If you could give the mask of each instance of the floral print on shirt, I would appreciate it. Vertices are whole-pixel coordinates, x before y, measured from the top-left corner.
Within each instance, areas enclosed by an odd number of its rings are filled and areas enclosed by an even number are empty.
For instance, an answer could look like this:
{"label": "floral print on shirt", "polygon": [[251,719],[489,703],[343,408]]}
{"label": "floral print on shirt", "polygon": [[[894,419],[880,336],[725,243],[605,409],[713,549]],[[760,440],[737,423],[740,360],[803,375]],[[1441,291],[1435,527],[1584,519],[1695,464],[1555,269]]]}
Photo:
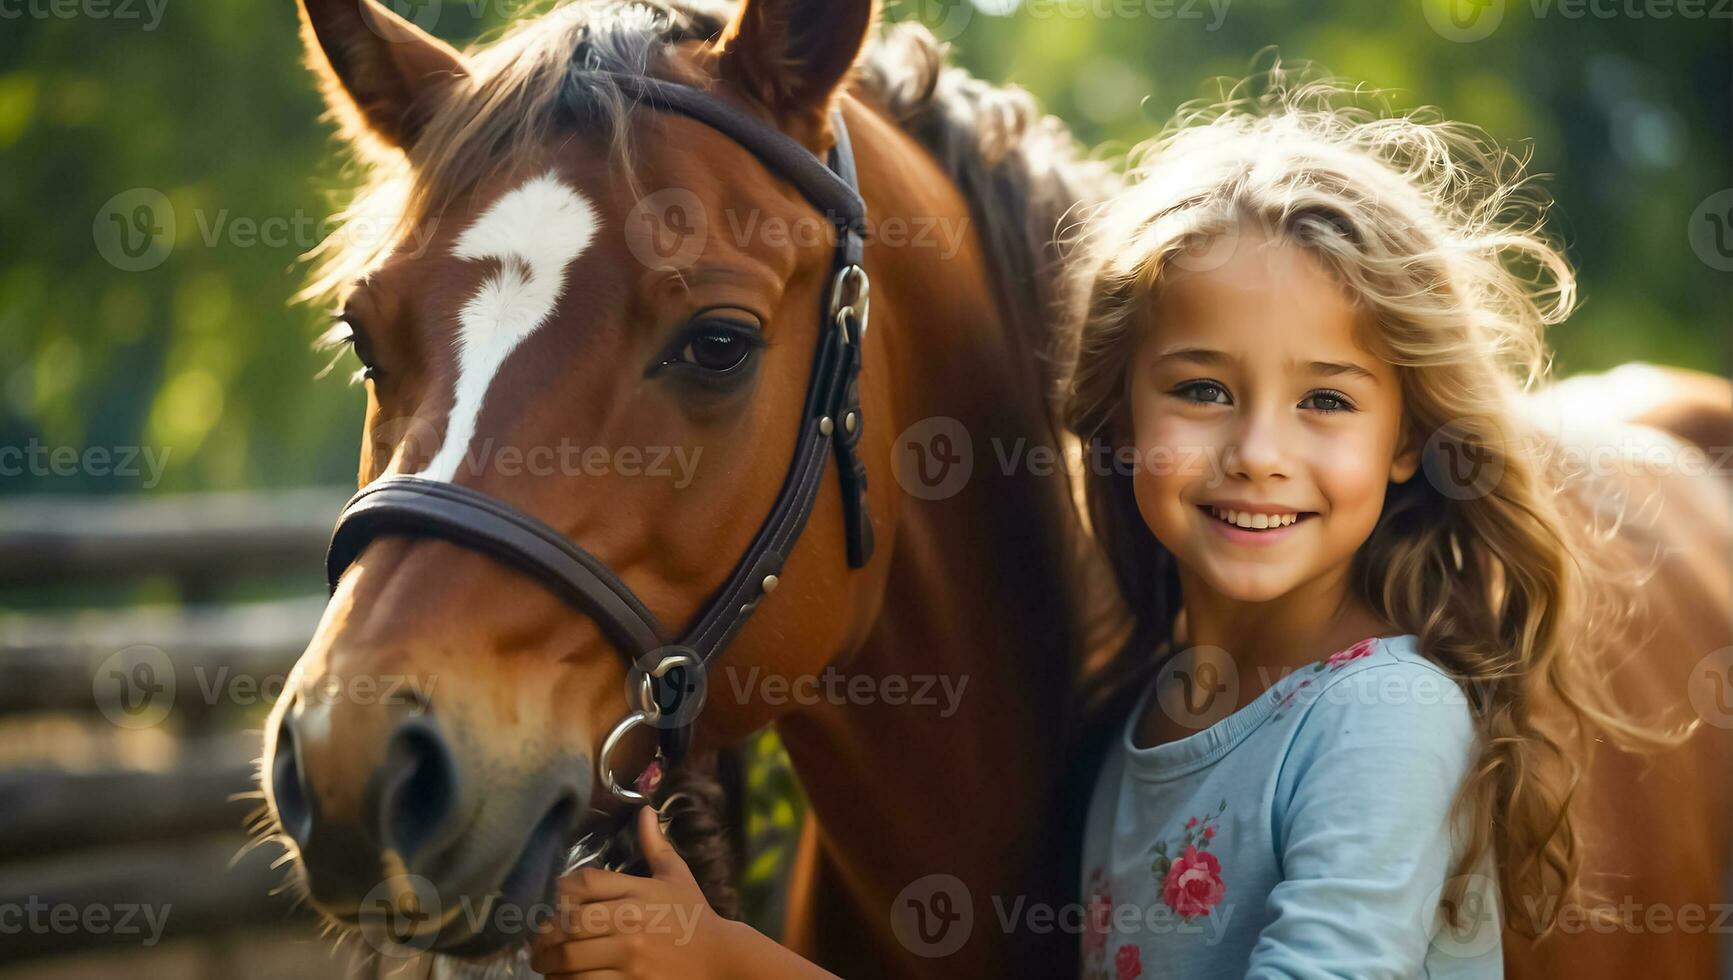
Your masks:
{"label": "floral print on shirt", "polygon": [[1113,913],[1113,902],[1111,893],[1107,886],[1105,871],[1097,866],[1091,871],[1085,899],[1085,927],[1082,939],[1083,955],[1082,976],[1091,980],[1108,980],[1105,963],[1106,947],[1111,932]]}
{"label": "floral print on shirt", "polygon": [[[1174,846],[1179,856],[1169,856],[1169,841],[1158,841],[1151,849],[1155,856],[1151,864],[1165,907],[1186,921],[1206,915],[1221,902],[1226,888],[1219,859],[1208,850],[1218,833],[1217,822],[1228,806],[1225,797],[1214,812],[1202,817],[1190,816]],[[1113,937],[1114,905],[1108,878],[1101,867],[1092,868],[1086,888],[1084,933],[1082,939],[1083,962],[1080,976],[1086,980],[1138,980],[1142,975],[1141,949],[1134,941],[1118,945],[1109,964],[1107,952]]]}
{"label": "floral print on shirt", "polygon": [[[1309,672],[1315,674],[1327,672],[1333,673],[1349,663],[1367,656],[1372,653],[1376,638],[1367,638],[1346,649],[1332,654],[1327,658],[1312,665]],[[1285,710],[1292,705],[1299,692],[1311,685],[1313,678],[1306,677],[1280,697],[1271,716],[1272,720],[1280,718]]]}
{"label": "floral print on shirt", "polygon": [[1155,855],[1150,868],[1158,880],[1163,904],[1186,921],[1208,914],[1222,899],[1226,889],[1220,862],[1208,849],[1217,832],[1216,824],[1228,803],[1224,797],[1215,812],[1202,817],[1192,816],[1186,821],[1182,840],[1176,843],[1177,856],[1170,856],[1167,840],[1159,840],[1151,848]]}

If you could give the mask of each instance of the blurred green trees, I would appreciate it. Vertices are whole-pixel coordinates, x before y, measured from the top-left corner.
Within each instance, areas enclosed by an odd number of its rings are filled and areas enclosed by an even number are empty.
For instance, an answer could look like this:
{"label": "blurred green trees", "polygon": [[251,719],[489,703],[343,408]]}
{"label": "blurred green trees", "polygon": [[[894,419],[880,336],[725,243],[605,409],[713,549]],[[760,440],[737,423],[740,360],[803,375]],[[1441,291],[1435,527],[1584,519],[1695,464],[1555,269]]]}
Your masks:
{"label": "blurred green trees", "polygon": [[[347,482],[353,478],[362,395],[336,376],[314,380],[326,359],[309,350],[323,311],[289,305],[332,198],[346,183],[301,57],[292,0],[0,0],[0,446],[159,446],[171,454],[159,485],[121,476],[0,476],[0,492],[112,492]],[[1726,370],[1729,253],[1709,225],[1730,217],[1699,206],[1729,185],[1730,22],[1710,3],[1546,0],[1410,0],[1329,4],[1298,0],[891,0],[888,15],[931,23],[979,75],[1028,86],[1084,140],[1114,155],[1146,135],[1214,75],[1243,75],[1265,46],[1397,93],[1399,105],[1433,104],[1506,140],[1532,139],[1535,169],[1554,175],[1555,225],[1583,273],[1583,311],[1554,335],[1564,369],[1581,371],[1639,358]],[[475,39],[524,11],[515,0],[393,0],[399,10],[456,41]],[[1462,23],[1501,15],[1484,40]]]}

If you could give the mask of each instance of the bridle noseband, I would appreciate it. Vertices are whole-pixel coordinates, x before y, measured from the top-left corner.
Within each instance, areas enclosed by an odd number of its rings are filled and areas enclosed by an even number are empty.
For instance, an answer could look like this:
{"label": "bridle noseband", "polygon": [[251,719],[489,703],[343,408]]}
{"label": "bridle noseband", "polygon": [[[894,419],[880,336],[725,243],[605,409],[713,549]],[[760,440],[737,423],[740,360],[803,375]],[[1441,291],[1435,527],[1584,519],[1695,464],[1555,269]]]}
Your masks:
{"label": "bridle noseband", "polygon": [[794,139],[700,89],[643,76],[611,75],[625,93],[654,108],[690,117],[730,137],[798,190],[836,226],[832,282],[821,311],[820,334],[791,463],[771,511],[718,593],[679,638],[674,640],[635,593],[599,559],[544,522],[488,494],[456,484],[409,475],[384,476],[363,488],[344,506],[326,556],[330,589],[372,540],[385,535],[432,536],[476,550],[524,570],[593,619],[634,667],[633,709],[605,739],[597,766],[606,787],[627,803],[646,803],[649,789],[641,776],[630,789],[615,778],[610,757],[627,731],[646,723],[660,728],[656,766],[676,765],[689,747],[693,720],[702,704],[708,669],[779,581],[783,565],[809,518],[829,456],[838,459],[849,567],[862,568],[873,553],[874,535],[866,501],[866,470],[856,451],[864,427],[858,390],[862,343],[867,325],[869,282],[862,263],[866,217],[848,136],[839,111],[833,116],[836,144],[828,166]]}

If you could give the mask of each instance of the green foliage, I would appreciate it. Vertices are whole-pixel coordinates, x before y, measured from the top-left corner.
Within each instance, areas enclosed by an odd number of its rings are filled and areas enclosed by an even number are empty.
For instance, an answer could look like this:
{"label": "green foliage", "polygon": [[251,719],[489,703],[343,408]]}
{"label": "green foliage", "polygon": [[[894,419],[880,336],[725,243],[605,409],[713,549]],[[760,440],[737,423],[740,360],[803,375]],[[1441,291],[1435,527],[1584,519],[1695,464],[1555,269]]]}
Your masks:
{"label": "green foliage", "polygon": [[[1013,81],[1033,91],[1086,142],[1115,157],[1159,129],[1185,101],[1219,94],[1210,77],[1239,78],[1268,63],[1271,50],[1285,62],[1310,62],[1346,79],[1388,92],[1396,110],[1436,105],[1446,117],[1478,125],[1509,147],[1526,147],[1556,202],[1551,224],[1580,273],[1584,301],[1577,315],[1552,335],[1563,373],[1601,369],[1632,360],[1652,360],[1723,373],[1728,365],[1728,278],[1694,254],[1686,230],[1709,219],[1698,206],[1729,184],[1730,53],[1726,12],[1710,17],[1715,5],[1567,0],[1413,0],[1329,4],[1283,0],[978,0],[953,42],[960,60],[988,78]],[[916,17],[940,31],[953,30],[969,0],[891,1],[892,16]],[[1488,37],[1470,42],[1448,39],[1450,11],[1457,6],[1503,13]],[[982,12],[1012,6],[1009,17]]]}
{"label": "green foliage", "polygon": [[780,741],[772,731],[764,731],[741,746],[742,760],[747,775],[746,826],[748,862],[741,888],[745,919],[770,935],[778,935],[782,923],[785,873],[791,865],[798,842],[806,801]]}
{"label": "green foliage", "polygon": [[[162,446],[171,456],[161,483],[146,488],[139,477],[41,474],[0,479],[0,493],[157,491],[344,482],[352,479],[363,394],[340,378],[314,379],[327,360],[309,349],[324,311],[290,304],[333,197],[346,183],[299,49],[294,4],[200,0],[97,2],[21,5],[0,31],[0,224],[0,446]],[[1215,75],[1244,75],[1260,50],[1274,44],[1286,60],[1312,60],[1346,77],[1396,91],[1398,105],[1433,104],[1506,140],[1532,139],[1536,169],[1553,175],[1557,228],[1583,272],[1583,312],[1555,334],[1563,368],[1582,371],[1642,357],[1721,371],[1726,361],[1726,277],[1695,257],[1685,235],[1699,202],[1727,185],[1728,22],[1673,15],[1598,17],[1573,0],[1503,0],[1503,21],[1487,39],[1465,43],[1444,39],[1424,14],[1451,0],[1324,5],[1283,0],[891,0],[891,18],[919,16],[952,38],[958,58],[982,76],[1026,85],[1086,141],[1116,155],[1147,135]],[[162,193],[174,222],[172,251],[154,269],[122,272],[96,246],[134,220],[136,197],[110,200],[141,187]],[[397,8],[460,43],[491,32],[527,8],[513,0],[444,0],[396,0]]]}

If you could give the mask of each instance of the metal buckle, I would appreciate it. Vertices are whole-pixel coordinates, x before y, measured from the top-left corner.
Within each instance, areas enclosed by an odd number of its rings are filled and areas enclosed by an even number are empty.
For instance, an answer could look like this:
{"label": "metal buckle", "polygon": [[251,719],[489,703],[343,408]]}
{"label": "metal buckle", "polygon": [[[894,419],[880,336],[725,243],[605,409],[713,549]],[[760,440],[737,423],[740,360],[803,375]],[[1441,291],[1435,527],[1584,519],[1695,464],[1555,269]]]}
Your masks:
{"label": "metal buckle", "polygon": [[673,654],[664,658],[640,675],[637,692],[638,712],[645,716],[645,721],[653,723],[660,720],[662,716],[662,708],[655,696],[654,681],[662,679],[669,671],[679,667],[698,669],[699,665],[694,658],[685,654]]}
{"label": "metal buckle", "polygon": [[[864,338],[867,327],[870,307],[870,281],[863,267],[858,264],[851,263],[838,271],[833,281],[829,304],[832,315],[847,342],[858,343]],[[859,326],[858,335],[850,337],[845,314],[852,313]]]}

